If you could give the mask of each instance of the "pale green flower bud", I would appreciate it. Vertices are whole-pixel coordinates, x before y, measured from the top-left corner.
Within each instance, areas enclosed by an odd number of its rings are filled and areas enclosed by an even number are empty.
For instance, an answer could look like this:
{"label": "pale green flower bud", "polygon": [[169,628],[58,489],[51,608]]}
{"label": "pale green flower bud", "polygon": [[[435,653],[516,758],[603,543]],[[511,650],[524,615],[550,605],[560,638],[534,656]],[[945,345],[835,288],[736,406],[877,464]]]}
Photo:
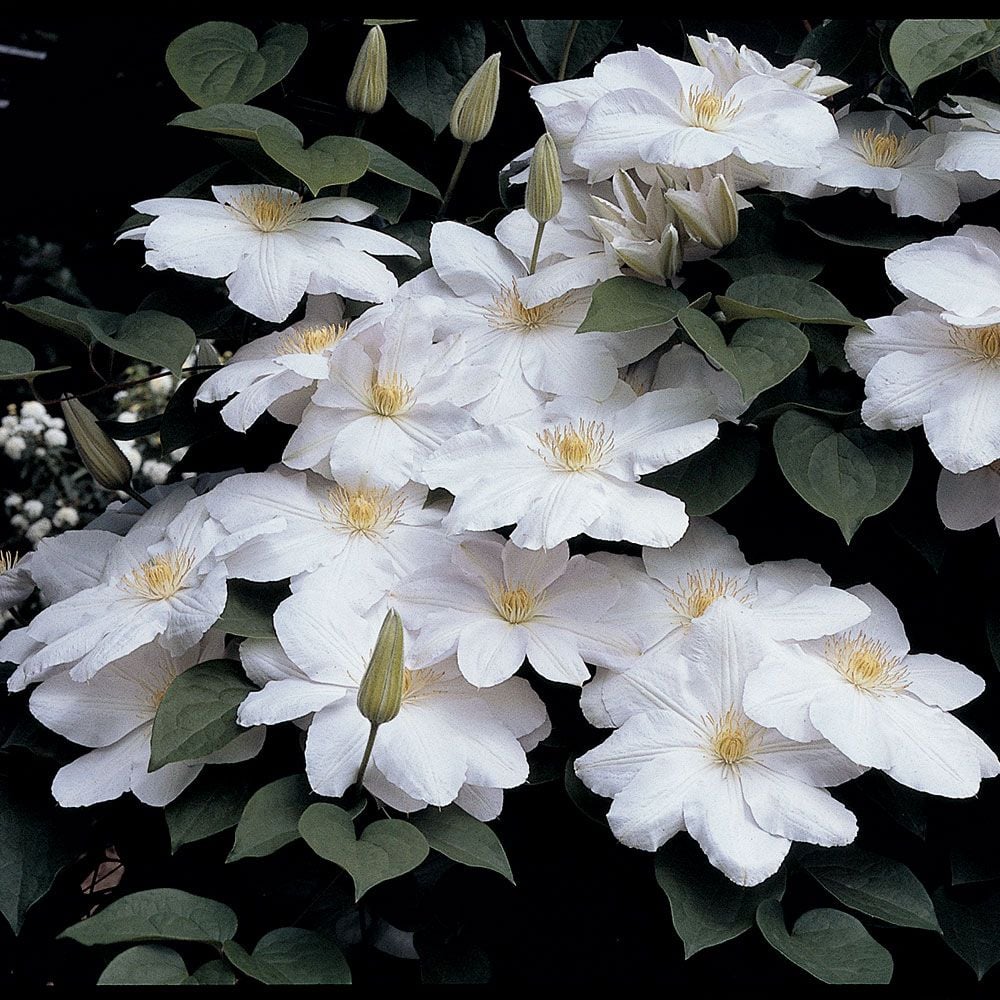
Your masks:
{"label": "pale green flower bud", "polygon": [[450,120],[450,131],[458,141],[469,144],[482,140],[489,132],[493,122],[499,97],[500,77],[499,73],[500,53],[495,53],[485,61],[461,89],[454,103]]}
{"label": "pale green flower bud", "polygon": [[547,223],[558,214],[562,206],[562,183],[558,152],[554,140],[546,131],[539,139],[535,145],[530,164],[526,192],[525,207],[532,219],[539,223]]}
{"label": "pale green flower bud", "polygon": [[381,26],[376,25],[370,29],[361,47],[348,83],[346,93],[346,103],[352,111],[363,114],[374,114],[382,109],[386,101],[388,80],[387,69],[387,53],[385,39]]}
{"label": "pale green flower bud", "polygon": [[357,702],[360,713],[375,726],[391,721],[399,712],[404,691],[405,673],[403,661],[403,627],[398,613],[390,608],[384,619],[370,660],[358,690]]}
{"label": "pale green flower bud", "polygon": [[98,485],[108,490],[129,491],[131,486],[132,470],[130,462],[119,447],[98,424],[94,415],[78,398],[69,398],[61,401],[61,407],[66,426],[86,467]]}
{"label": "pale green flower bud", "polygon": [[723,176],[717,174],[708,186],[699,192],[685,191],[666,192],[665,197],[680,219],[689,235],[710,249],[718,250],[731,243],[737,238],[739,230],[738,209],[730,187]]}

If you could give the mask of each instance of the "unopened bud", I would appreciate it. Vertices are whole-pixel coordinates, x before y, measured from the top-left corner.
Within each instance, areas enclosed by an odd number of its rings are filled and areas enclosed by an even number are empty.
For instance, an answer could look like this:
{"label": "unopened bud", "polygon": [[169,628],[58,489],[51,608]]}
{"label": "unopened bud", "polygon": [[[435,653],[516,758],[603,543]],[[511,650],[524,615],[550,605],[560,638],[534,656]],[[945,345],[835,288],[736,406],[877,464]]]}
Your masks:
{"label": "unopened bud", "polygon": [[403,696],[405,672],[403,660],[403,628],[398,612],[389,609],[384,619],[370,660],[358,690],[357,702],[360,713],[375,726],[391,721],[399,712]]}
{"label": "unopened bud", "polygon": [[530,164],[526,192],[525,207],[532,219],[539,223],[547,223],[558,214],[562,206],[562,183],[559,158],[555,143],[551,136],[546,132],[539,139],[535,145]]}
{"label": "unopened bud", "polygon": [[707,191],[703,188],[701,192],[681,191],[666,192],[665,197],[680,219],[689,235],[710,249],[718,250],[733,242],[739,233],[738,210],[735,199],[723,175],[716,175],[708,186]]}
{"label": "unopened bud", "polygon": [[98,424],[94,415],[78,398],[68,398],[61,401],[61,407],[66,426],[75,444],[82,461],[98,485],[108,490],[125,491],[130,490],[132,475],[131,464],[119,447]]}
{"label": "unopened bud", "polygon": [[346,96],[346,103],[352,111],[363,114],[374,114],[382,109],[386,101],[388,79],[387,72],[387,55],[385,39],[381,26],[375,25],[370,30],[361,47],[347,85]]}
{"label": "unopened bud", "polygon": [[450,129],[453,136],[462,143],[474,143],[483,139],[489,132],[493,122],[498,102],[500,82],[499,69],[500,53],[495,53],[485,61],[461,89],[454,103],[450,119]]}

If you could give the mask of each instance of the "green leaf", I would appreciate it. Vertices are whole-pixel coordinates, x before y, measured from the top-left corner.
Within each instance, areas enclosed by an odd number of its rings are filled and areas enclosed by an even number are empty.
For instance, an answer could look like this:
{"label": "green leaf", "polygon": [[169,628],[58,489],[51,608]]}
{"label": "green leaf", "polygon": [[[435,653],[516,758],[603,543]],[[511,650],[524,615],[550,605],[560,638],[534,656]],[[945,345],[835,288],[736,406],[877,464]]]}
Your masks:
{"label": "green leaf", "polygon": [[304,50],[308,40],[308,31],[300,25],[280,24],[266,33],[260,45],[252,32],[233,22],[211,21],[187,30],[172,41],[166,51],[166,64],[171,75],[182,91],[196,104],[202,107],[220,104],[238,104],[247,102],[277,83],[288,74]]}
{"label": "green leaf", "polygon": [[350,814],[335,805],[324,803],[315,803],[307,808],[299,822],[299,833],[316,854],[346,870],[354,882],[356,902],[375,885],[407,873],[415,868],[428,856],[430,846],[423,835],[412,823],[395,819],[379,820],[366,827],[358,840]]}
{"label": "green leaf", "polygon": [[733,376],[739,384],[744,403],[748,404],[763,392],[781,382],[802,364],[809,352],[809,339],[792,323],[776,319],[752,319],[741,324],[728,344],[718,325],[704,313],[688,308],[679,313],[678,320],[698,347],[718,366]]}
{"label": "green leaf", "polygon": [[262,937],[251,954],[234,941],[227,941],[223,947],[224,954],[235,967],[246,976],[268,985],[310,985],[351,984],[351,974],[343,953],[331,939],[314,931],[291,927],[274,929]]}
{"label": "green leaf", "polygon": [[164,811],[171,842],[171,853],[175,853],[183,845],[201,840],[236,826],[239,821],[250,793],[250,788],[246,781],[234,780],[229,768],[209,768],[178,798],[167,805]]}
{"label": "green leaf", "polygon": [[93,310],[71,304],[50,296],[42,296],[19,303],[4,302],[7,307],[42,325],[73,336],[86,343],[92,342],[91,329],[84,317],[93,314],[109,319],[120,319],[120,314]]}
{"label": "green leaf", "polygon": [[304,775],[294,774],[269,783],[254,793],[247,802],[237,824],[234,845],[227,859],[227,863],[250,857],[260,857],[268,855],[299,838],[299,820],[309,804],[310,788]]}
{"label": "green leaf", "polygon": [[717,296],[718,305],[729,321],[759,317],[785,320],[794,323],[806,322],[853,326],[861,325],[863,321],[850,314],[840,301],[824,288],[811,282],[788,275],[756,274],[738,280],[731,285],[724,296]]}
{"label": "green leaf", "polygon": [[837,328],[816,324],[808,324],[803,327],[803,331],[809,340],[810,348],[816,362],[817,368],[820,374],[830,369],[847,372],[852,370],[846,356],[844,347],[845,339],[843,331]]}
{"label": "green leaf", "polygon": [[[597,59],[614,38],[621,24],[621,19],[582,19],[577,21],[565,69],[564,78],[575,77],[585,66]],[[532,50],[545,70],[554,78],[558,76],[573,21],[568,19],[545,19],[541,20],[522,20],[522,25]]]}
{"label": "green leaf", "polygon": [[288,135],[290,139],[300,145],[304,142],[302,134],[292,122],[280,115],[264,109],[242,104],[217,104],[210,107],[180,114],[169,124],[219,134],[254,139],[261,128],[270,128]]}
{"label": "green leaf", "polygon": [[[179,318],[154,310],[144,310],[122,317],[117,322],[93,316],[96,311],[90,311],[83,321],[92,338],[122,354],[166,368],[178,376],[184,363],[194,348],[196,339],[194,332],[188,324]],[[98,314],[104,317],[115,314]]]}
{"label": "green leaf", "polygon": [[765,900],[781,900],[785,889],[785,874],[780,872],[755,888],[743,888],[732,882],[708,863],[700,850],[687,838],[675,837],[656,853],[655,875],[658,886],[668,898],[674,928],[684,945],[684,958],[688,959],[703,950],[736,938],[752,926],[758,906]]}
{"label": "green leaf", "polygon": [[221,960],[215,959],[204,963],[185,979],[182,985],[222,986],[231,985],[236,985],[236,977],[231,968]]}
{"label": "green leaf", "polygon": [[826,908],[809,910],[798,919],[790,935],[787,931],[781,905],[775,900],[768,900],[760,904],[756,914],[757,924],[768,943],[790,961],[824,983],[837,985],[856,984],[873,985],[890,983],[893,971],[893,962],[890,953],[873,939],[857,918],[838,910]]}
{"label": "green leaf", "polygon": [[248,731],[236,723],[237,708],[249,692],[254,690],[236,661],[220,659],[198,664],[178,675],[170,685],[159,704],[153,722],[149,771],[154,771],[166,764],[203,757],[227,745]]}
{"label": "green leaf", "polygon": [[397,223],[408,208],[413,193],[411,189],[386,180],[369,170],[364,176],[350,186],[350,195],[371,203],[377,206],[377,213],[391,225]]}
{"label": "green leaf", "polygon": [[909,868],[899,862],[851,846],[810,852],[801,859],[802,866],[832,895],[845,906],[896,925],[940,931],[931,900],[924,887]]}
{"label": "green leaf", "polygon": [[984,19],[939,19],[904,20],[893,33],[889,45],[889,52],[895,69],[912,94],[926,81],[950,71],[969,61],[1000,47],[1000,26],[997,22]]}
{"label": "green leaf", "polygon": [[913,463],[912,450],[908,439],[901,433],[877,432],[865,427],[855,427],[839,430],[819,416],[792,409],[778,417],[773,430],[773,442],[780,467],[785,477],[800,496],[815,509],[836,521],[848,543],[864,520],[889,508],[899,496],[909,480]]}
{"label": "green leaf", "polygon": [[182,958],[174,949],[161,945],[139,945],[128,949],[117,956],[107,965],[97,981],[97,986],[133,986],[180,985],[188,979],[187,969]]}
{"label": "green leaf", "polygon": [[98,421],[99,426],[112,438],[116,440],[133,440],[149,436],[158,433],[162,422],[162,414],[155,414],[151,417],[131,422],[127,422],[115,420],[102,420]]}
{"label": "green leaf", "polygon": [[395,183],[429,195],[440,201],[442,197],[438,187],[407,164],[379,146],[366,140],[358,140],[367,149],[369,156],[368,171]]}
{"label": "green leaf", "polygon": [[284,130],[270,126],[263,126],[257,130],[257,139],[261,147],[270,158],[306,184],[314,196],[327,186],[347,184],[363,176],[369,165],[369,155],[365,144],[357,139],[344,136],[327,136],[320,139],[307,148],[303,148],[302,142]]}
{"label": "green leaf", "polygon": [[235,579],[230,579],[227,584],[228,594],[226,606],[215,627],[231,634],[249,638],[274,638],[273,614],[278,605],[289,595],[288,583],[260,583]]}
{"label": "green leaf", "polygon": [[830,20],[816,26],[803,40],[795,55],[796,60],[811,59],[819,62],[824,75],[838,75],[848,68],[861,51],[866,41],[866,33],[855,18],[843,18]]}
{"label": "green leaf", "polygon": [[0,340],[0,381],[15,378],[19,378],[35,370],[35,359],[31,352],[19,344],[5,340]]}
{"label": "green leaf", "polygon": [[588,312],[577,332],[627,332],[660,325],[674,320],[688,305],[686,297],[672,288],[658,286],[635,277],[620,276],[604,281],[595,288]]}
{"label": "green leaf", "polygon": [[692,516],[704,516],[715,513],[726,505],[752,481],[759,463],[760,445],[755,437],[739,433],[728,433],[723,426],[719,438],[697,453],[642,478],[642,483],[675,496],[684,502],[687,513]]}
{"label": "green leaf", "polygon": [[203,942],[220,944],[234,937],[237,927],[237,915],[227,906],[216,901],[171,888],[158,888],[133,893],[115,901],[102,910],[64,930],[58,937],[71,939],[85,945],[103,945],[131,941],[154,941],[167,940]]}
{"label": "green leaf", "polygon": [[67,817],[66,811],[56,806],[45,786],[32,789],[29,782],[15,782],[12,776],[4,773],[0,785],[0,911],[17,935],[30,907],[48,892],[60,870],[80,854],[80,846],[75,826]]}
{"label": "green leaf", "polygon": [[480,20],[464,19],[449,25],[436,27],[426,43],[402,58],[389,59],[389,90],[406,112],[429,126],[436,137],[448,126],[453,104],[461,88],[485,60],[485,33]]}
{"label": "green leaf", "polygon": [[454,861],[467,866],[484,868],[497,872],[513,884],[514,880],[508,859],[499,838],[488,825],[476,819],[456,806],[450,806],[442,810],[427,809],[417,815],[412,823],[422,833],[430,847]]}
{"label": "green leaf", "polygon": [[960,903],[950,898],[942,888],[933,895],[935,909],[945,941],[951,950],[969,966],[980,980],[1000,961],[1000,891],[996,891],[980,901],[969,904]]}

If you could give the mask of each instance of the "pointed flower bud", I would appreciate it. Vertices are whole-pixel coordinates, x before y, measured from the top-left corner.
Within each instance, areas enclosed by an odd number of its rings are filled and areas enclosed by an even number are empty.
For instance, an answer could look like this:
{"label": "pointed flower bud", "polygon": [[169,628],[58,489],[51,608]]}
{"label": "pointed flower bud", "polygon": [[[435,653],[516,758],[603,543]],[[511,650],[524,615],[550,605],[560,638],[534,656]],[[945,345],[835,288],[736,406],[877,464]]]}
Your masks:
{"label": "pointed flower bud", "polygon": [[66,426],[86,467],[100,487],[110,490],[129,491],[133,474],[131,464],[119,447],[98,424],[94,415],[78,398],[69,398],[61,401],[61,407]]}
{"label": "pointed flower bud", "polygon": [[370,29],[361,47],[347,85],[346,96],[346,103],[352,111],[363,114],[373,114],[381,110],[385,103],[387,92],[387,52],[384,34],[380,26],[376,25]]}
{"label": "pointed flower bud", "polygon": [[555,143],[551,136],[546,132],[539,139],[535,145],[530,164],[526,192],[525,207],[532,219],[539,223],[547,223],[559,213],[562,205],[562,181],[558,154]]}
{"label": "pointed flower bud", "polygon": [[405,671],[403,661],[403,627],[398,613],[390,608],[384,619],[370,660],[358,690],[357,702],[360,713],[375,726],[391,721],[399,713],[404,690]]}
{"label": "pointed flower bud", "polygon": [[463,143],[471,144],[482,140],[489,132],[493,122],[498,102],[500,82],[499,70],[500,52],[489,57],[463,86],[454,103],[450,120],[450,129],[453,136]]}
{"label": "pointed flower bud", "polygon": [[733,242],[738,236],[739,229],[737,204],[731,190],[723,175],[717,175],[702,191],[673,191],[665,193],[665,197],[680,219],[689,235],[710,249],[718,250]]}

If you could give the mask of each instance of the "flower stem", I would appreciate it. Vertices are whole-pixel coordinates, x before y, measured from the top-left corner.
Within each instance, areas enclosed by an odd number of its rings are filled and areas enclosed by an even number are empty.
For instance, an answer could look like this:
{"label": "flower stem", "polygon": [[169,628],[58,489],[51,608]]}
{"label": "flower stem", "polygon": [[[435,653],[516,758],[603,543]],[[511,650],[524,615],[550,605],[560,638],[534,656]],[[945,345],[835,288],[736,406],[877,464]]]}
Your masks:
{"label": "flower stem", "polygon": [[355,787],[360,795],[363,788],[363,781],[372,752],[378,728],[378,723],[372,723],[367,742],[359,769],[355,784]]}
{"label": "flower stem", "polygon": [[463,143],[458,159],[450,180],[440,208],[439,215],[443,216],[448,206],[471,147],[471,143]]}
{"label": "flower stem", "polygon": [[557,81],[561,81],[565,79],[571,49],[580,23],[580,19],[574,19],[569,27],[557,76]]}
{"label": "flower stem", "polygon": [[537,225],[537,231],[532,253],[529,269],[529,274],[534,274],[536,269],[541,242],[546,223],[540,221]]}
{"label": "flower stem", "polygon": [[[368,116],[362,113],[359,113],[354,129],[353,134],[354,138],[360,138]],[[340,197],[344,197],[348,194],[349,183],[345,183],[340,186],[338,194]]]}
{"label": "flower stem", "polygon": [[152,503],[150,502],[135,490],[131,484],[123,490],[128,494],[131,498],[135,500],[148,510],[152,507]]}

